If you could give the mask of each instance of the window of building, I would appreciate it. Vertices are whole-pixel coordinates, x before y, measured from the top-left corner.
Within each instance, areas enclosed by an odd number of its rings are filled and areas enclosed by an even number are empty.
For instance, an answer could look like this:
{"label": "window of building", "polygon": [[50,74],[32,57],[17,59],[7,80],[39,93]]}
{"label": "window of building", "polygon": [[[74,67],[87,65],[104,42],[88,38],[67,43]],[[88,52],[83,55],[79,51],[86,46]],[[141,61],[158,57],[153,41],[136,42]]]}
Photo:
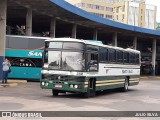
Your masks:
{"label": "window of building", "polygon": [[116,8],[116,13],[120,12],[119,11],[119,7]]}
{"label": "window of building", "polygon": [[81,3],[83,8],[84,6],[85,8],[85,3]]}
{"label": "window of building", "polygon": [[101,17],[104,17],[104,14],[101,14]]}
{"label": "window of building", "polygon": [[99,6],[99,10],[104,10],[104,7],[103,6]]}
{"label": "window of building", "polygon": [[125,6],[123,6],[122,11],[125,12]]}
{"label": "window of building", "polygon": [[99,9],[99,6],[97,5],[96,4],[96,9],[100,10]]}
{"label": "window of building", "polygon": [[87,8],[91,8],[91,4],[87,4]]}
{"label": "window of building", "polygon": [[106,6],[106,11],[108,11],[113,12],[113,8],[107,7]]}
{"label": "window of building", "polygon": [[104,14],[94,13],[91,12],[91,13],[100,17],[104,17]]}
{"label": "window of building", "polygon": [[123,13],[122,16],[122,22],[125,18],[125,15]]}
{"label": "window of building", "polygon": [[143,9],[141,9],[141,14],[143,14]]}
{"label": "window of building", "polygon": [[116,15],[116,19],[118,20],[118,15]]}
{"label": "window of building", "polygon": [[74,5],[77,7],[85,7],[85,3],[78,3]]}
{"label": "window of building", "polygon": [[96,5],[92,5],[93,7],[91,8],[96,9]]}
{"label": "window of building", "polygon": [[112,19],[112,15],[106,15],[107,20],[108,19]]}

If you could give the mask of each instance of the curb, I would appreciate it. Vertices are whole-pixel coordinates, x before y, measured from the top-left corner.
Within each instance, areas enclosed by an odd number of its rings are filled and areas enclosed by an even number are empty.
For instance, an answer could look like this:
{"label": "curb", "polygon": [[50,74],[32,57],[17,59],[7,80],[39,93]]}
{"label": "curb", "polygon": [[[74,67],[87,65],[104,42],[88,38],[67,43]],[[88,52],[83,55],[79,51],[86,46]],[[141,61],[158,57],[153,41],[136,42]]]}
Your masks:
{"label": "curb", "polygon": [[12,79],[14,80],[10,79],[7,81],[10,83],[27,83],[27,80],[16,80]]}
{"label": "curb", "polygon": [[0,88],[7,87],[14,87],[18,85],[17,83],[10,83],[8,84],[0,84]]}
{"label": "curb", "polygon": [[158,79],[156,78],[160,79],[160,76],[143,76],[139,78],[141,79],[145,79],[152,78],[153,79],[154,78]]}
{"label": "curb", "polygon": [[147,77],[140,77],[140,79],[145,79],[150,77],[145,76]]}

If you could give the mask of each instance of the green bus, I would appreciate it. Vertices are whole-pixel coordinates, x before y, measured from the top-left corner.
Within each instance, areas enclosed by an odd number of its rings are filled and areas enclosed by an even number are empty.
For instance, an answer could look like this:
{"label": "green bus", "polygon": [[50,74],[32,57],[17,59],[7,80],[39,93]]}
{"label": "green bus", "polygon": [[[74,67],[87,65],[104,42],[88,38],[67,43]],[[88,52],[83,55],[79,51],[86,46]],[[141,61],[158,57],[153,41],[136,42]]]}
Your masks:
{"label": "green bus", "polygon": [[40,81],[40,85],[42,89],[51,89],[53,96],[57,96],[60,93],[69,92],[80,93],[87,97],[95,96],[96,91],[102,91],[108,89],[120,88],[123,91],[127,91],[129,86],[136,85],[139,83],[140,73],[140,51],[135,50],[127,48],[127,49],[105,45],[98,41],[93,41],[81,40],[70,38],[56,38],[45,41],[45,47],[43,55],[43,59],[42,76]]}

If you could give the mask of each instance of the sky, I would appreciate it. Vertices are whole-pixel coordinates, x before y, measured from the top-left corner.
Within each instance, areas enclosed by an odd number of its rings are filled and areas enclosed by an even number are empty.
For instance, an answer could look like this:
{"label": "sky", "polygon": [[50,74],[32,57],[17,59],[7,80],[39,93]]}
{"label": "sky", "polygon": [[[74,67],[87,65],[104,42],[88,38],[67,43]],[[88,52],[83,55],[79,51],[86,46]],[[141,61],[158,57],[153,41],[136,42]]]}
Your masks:
{"label": "sky", "polygon": [[146,4],[153,5],[157,6],[157,15],[156,18],[157,16],[156,21],[160,23],[160,0],[146,0]]}

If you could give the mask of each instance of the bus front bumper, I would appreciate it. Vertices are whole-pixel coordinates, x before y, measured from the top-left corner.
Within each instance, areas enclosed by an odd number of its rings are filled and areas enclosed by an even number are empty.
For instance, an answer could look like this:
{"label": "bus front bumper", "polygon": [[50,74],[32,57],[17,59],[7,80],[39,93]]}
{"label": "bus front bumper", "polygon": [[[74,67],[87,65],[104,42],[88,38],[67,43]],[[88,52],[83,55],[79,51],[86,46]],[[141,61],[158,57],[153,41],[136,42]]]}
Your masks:
{"label": "bus front bumper", "polygon": [[48,89],[57,90],[65,92],[77,92],[81,93],[86,92],[88,87],[85,86],[88,86],[83,84],[85,83],[81,82],[72,82],[74,81],[70,82],[72,81],[62,82],[54,81],[56,82],[48,80],[41,80],[40,85],[42,89]]}

